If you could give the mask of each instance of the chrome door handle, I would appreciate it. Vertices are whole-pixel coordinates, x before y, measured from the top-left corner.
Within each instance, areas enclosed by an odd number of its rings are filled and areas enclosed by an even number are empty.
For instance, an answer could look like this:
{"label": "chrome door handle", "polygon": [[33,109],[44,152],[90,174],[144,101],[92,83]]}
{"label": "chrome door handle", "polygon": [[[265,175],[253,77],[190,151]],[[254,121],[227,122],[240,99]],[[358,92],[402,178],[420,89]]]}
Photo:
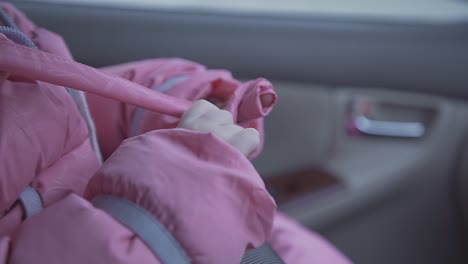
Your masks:
{"label": "chrome door handle", "polygon": [[420,122],[409,122],[389,121],[373,120],[361,115],[359,115],[354,117],[353,125],[356,130],[363,134],[377,136],[400,137],[413,138],[417,138],[421,137],[425,134],[426,128],[424,124]]}

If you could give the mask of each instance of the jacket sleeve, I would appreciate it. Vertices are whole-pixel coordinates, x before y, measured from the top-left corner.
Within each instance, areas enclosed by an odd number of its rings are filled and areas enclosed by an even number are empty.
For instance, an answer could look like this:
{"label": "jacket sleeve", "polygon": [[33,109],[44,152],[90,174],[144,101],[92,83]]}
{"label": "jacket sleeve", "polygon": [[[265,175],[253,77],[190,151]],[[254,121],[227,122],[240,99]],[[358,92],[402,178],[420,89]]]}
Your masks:
{"label": "jacket sleeve", "polygon": [[[120,146],[103,165],[89,183],[84,195],[88,200],[93,201],[117,197],[130,202],[143,209],[157,221],[175,241],[192,263],[239,263],[246,249],[250,247],[257,247],[265,242],[270,233],[276,205],[266,190],[263,182],[249,161],[238,151],[209,133],[200,133],[179,129],[153,131],[124,141]],[[107,207],[107,211],[118,210]]]}
{"label": "jacket sleeve", "polygon": [[[269,82],[263,79],[242,83],[236,81],[228,71],[220,70],[207,70],[203,65],[181,59],[154,59],[108,67],[103,69],[108,72],[119,76],[158,92],[164,93],[174,97],[192,101],[206,99],[231,112],[235,120],[244,127],[252,127],[258,129],[263,140],[263,129],[261,119],[271,110],[273,105],[264,108],[260,102],[259,96],[266,93],[270,94],[276,99],[272,86]],[[136,106],[121,103],[116,101],[91,94],[86,94],[90,110],[96,125],[100,145],[105,159],[118,147],[122,140],[157,129],[175,128],[180,119],[145,110]],[[255,154],[259,154],[260,146]]]}

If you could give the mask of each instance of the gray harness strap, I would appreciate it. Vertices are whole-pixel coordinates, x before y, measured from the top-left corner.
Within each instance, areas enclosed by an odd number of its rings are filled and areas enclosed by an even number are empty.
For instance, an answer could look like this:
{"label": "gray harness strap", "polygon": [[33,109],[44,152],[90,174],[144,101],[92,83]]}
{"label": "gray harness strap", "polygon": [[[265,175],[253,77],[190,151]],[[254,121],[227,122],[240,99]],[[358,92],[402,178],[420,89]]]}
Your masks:
{"label": "gray harness strap", "polygon": [[278,255],[274,251],[269,244],[263,244],[263,245],[253,250],[251,250],[246,253],[245,254],[242,259],[241,264],[284,264],[284,263]]}
{"label": "gray harness strap", "polygon": [[0,20],[6,25],[4,26],[0,26],[0,33],[1,33],[5,34],[8,38],[14,41],[14,42],[28,47],[37,49],[37,46],[25,35],[19,30],[18,29],[16,25],[10,17],[1,9],[0,10]]}
{"label": "gray harness strap", "polygon": [[25,189],[20,195],[18,199],[23,208],[25,213],[25,217],[28,218],[38,213],[43,210],[43,204],[41,199],[37,191],[33,188],[29,186],[25,188]]}
{"label": "gray harness strap", "polygon": [[17,28],[17,26],[11,18],[7,15],[5,11],[0,8],[0,18],[5,25],[9,27],[16,28]]}
{"label": "gray harness strap", "polygon": [[[190,76],[187,75],[181,75],[183,76],[178,76],[171,78],[167,80],[163,83],[151,89],[162,93],[164,93],[165,92],[179,83],[185,80]],[[130,130],[130,137],[136,136],[139,128],[143,119],[145,111],[145,109],[141,108],[137,108],[134,113],[132,123]]]}
{"label": "gray harness strap", "polygon": [[4,34],[5,35],[11,40],[18,44],[26,46],[30,48],[38,49],[37,48],[36,46],[28,37],[18,30],[14,28],[5,26],[0,26],[0,33]]}
{"label": "gray harness strap", "polygon": [[[164,264],[186,264],[190,263],[185,253],[178,243],[162,224],[160,223],[151,215],[147,211],[136,204],[126,199],[110,195],[101,195],[93,198],[92,203],[96,208],[100,208],[111,216],[116,220],[130,229],[143,241]],[[285,264],[267,243],[260,247],[245,253],[240,264]],[[43,205],[40,197],[37,191],[33,187],[27,186],[18,199],[24,210],[27,219],[43,210]]]}
{"label": "gray harness strap", "polygon": [[190,261],[181,247],[172,235],[167,231],[163,225],[144,209],[138,205],[126,199],[110,195],[99,195],[92,200],[92,204],[96,207],[102,209],[116,220],[134,232],[153,252],[160,260],[163,264],[188,264]]}
{"label": "gray harness strap", "polygon": [[81,115],[85,121],[88,128],[89,136],[91,144],[95,152],[98,159],[99,163],[102,163],[102,157],[97,137],[96,128],[93,120],[91,116],[85,96],[83,91],[67,88],[66,87],[67,91],[74,101]]}

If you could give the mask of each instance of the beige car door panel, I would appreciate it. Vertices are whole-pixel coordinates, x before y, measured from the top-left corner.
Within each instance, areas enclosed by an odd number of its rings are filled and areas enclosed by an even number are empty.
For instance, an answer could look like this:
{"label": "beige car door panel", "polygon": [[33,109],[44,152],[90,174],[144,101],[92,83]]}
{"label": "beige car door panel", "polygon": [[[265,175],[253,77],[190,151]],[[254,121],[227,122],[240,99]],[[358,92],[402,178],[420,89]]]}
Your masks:
{"label": "beige car door panel", "polygon": [[[357,89],[349,87],[328,87],[282,82],[275,82],[280,97],[277,108],[266,120],[266,128],[276,133],[268,133],[264,152],[255,163],[260,172],[270,175],[275,171],[283,173],[297,167],[319,166],[330,172],[343,182],[345,187],[317,196],[301,197],[278,207],[311,228],[321,231],[357,263],[463,263],[462,227],[458,218],[459,214],[453,193],[455,163],[468,127],[468,108],[461,102],[439,97],[371,89]],[[350,136],[347,131],[347,122],[351,113],[350,108],[357,98],[363,98],[383,104],[393,105],[384,116],[390,120],[393,112],[414,111],[412,117],[427,122],[424,137],[411,139],[394,137]],[[422,114],[414,115],[419,110],[429,115],[429,119]]]}

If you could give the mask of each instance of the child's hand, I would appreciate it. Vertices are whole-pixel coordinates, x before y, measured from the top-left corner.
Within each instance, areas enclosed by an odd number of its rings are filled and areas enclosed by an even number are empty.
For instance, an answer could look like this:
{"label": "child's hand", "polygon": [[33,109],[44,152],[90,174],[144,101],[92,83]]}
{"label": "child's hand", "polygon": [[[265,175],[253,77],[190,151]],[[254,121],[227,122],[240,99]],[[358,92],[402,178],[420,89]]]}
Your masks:
{"label": "child's hand", "polygon": [[244,128],[233,123],[233,118],[231,113],[225,110],[220,110],[219,108],[205,100],[199,100],[194,103],[191,108],[184,113],[179,123],[178,127],[194,131],[205,132],[211,132],[226,142],[238,149],[244,156],[248,155],[258,147],[260,140],[258,131],[252,128]]}

